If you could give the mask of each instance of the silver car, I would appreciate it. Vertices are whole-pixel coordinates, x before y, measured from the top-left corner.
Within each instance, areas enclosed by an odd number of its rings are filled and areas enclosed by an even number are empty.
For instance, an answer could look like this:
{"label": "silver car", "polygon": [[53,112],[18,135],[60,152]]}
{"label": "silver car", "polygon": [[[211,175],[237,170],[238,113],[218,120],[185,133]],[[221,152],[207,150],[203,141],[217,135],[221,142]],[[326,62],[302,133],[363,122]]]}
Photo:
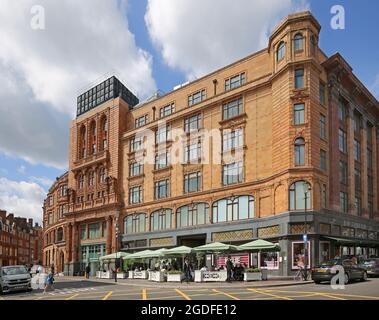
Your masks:
{"label": "silver car", "polygon": [[12,292],[17,291],[32,291],[31,282],[31,276],[26,267],[22,265],[16,265],[14,266],[6,266],[0,267],[0,294]]}

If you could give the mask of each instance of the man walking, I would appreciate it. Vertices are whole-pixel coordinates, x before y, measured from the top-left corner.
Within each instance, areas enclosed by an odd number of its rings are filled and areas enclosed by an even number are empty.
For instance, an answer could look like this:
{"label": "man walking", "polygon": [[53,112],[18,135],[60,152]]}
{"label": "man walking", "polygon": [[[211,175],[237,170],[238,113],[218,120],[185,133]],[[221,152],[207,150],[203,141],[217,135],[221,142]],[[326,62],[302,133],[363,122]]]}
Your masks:
{"label": "man walking", "polygon": [[229,255],[226,263],[227,275],[227,282],[231,282],[232,280],[232,274],[233,264],[231,260],[231,258]]}
{"label": "man walking", "polygon": [[88,264],[85,269],[85,278],[88,279],[89,279],[90,269],[90,268],[89,264]]}
{"label": "man walking", "polygon": [[191,273],[192,269],[190,264],[188,260],[189,259],[185,259],[184,268],[183,266],[184,276],[185,276],[184,280],[188,282],[187,283],[191,280],[192,276],[191,278]]}

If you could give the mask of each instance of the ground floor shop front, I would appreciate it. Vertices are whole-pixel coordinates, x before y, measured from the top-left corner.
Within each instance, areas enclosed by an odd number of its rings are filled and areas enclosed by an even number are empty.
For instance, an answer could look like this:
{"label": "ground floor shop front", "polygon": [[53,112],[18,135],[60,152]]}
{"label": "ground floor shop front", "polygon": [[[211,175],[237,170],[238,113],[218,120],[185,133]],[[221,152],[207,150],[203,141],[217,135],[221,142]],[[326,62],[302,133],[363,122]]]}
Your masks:
{"label": "ground floor shop front", "polygon": [[[264,239],[277,244],[281,247],[280,252],[244,253],[245,252],[230,255],[234,263],[249,267],[256,267],[268,270],[270,276],[290,276],[295,274],[298,269],[306,263],[310,268],[337,256],[356,256],[361,259],[379,255],[379,224],[362,218],[328,211],[318,212],[311,211],[306,213],[302,212],[289,212],[271,217],[195,227],[178,230],[171,230],[138,234],[125,234],[122,239],[121,251],[133,252],[148,249],[170,248],[183,245],[193,247],[217,241],[225,243],[239,245],[257,239]],[[227,256],[217,255],[206,255],[200,263],[210,268],[223,266]],[[306,251],[303,234],[307,234]]]}

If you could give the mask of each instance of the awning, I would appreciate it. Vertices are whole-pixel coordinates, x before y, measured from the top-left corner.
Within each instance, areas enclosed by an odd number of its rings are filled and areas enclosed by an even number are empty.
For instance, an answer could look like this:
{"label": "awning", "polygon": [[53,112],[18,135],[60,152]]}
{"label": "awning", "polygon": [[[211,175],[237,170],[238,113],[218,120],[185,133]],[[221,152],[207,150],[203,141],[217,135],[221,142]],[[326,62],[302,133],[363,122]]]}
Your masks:
{"label": "awning", "polygon": [[360,245],[368,245],[379,246],[379,241],[374,240],[362,239],[355,239],[340,237],[334,237],[324,236],[322,237],[331,240],[336,241],[340,243],[351,244],[359,246]]}

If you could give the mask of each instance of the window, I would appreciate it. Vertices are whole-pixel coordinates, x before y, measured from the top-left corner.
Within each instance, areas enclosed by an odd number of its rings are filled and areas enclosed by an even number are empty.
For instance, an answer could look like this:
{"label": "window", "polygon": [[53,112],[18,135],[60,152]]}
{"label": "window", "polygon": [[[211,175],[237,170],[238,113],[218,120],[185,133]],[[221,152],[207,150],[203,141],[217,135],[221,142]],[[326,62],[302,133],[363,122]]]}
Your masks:
{"label": "window", "polygon": [[194,172],[192,173],[191,173],[184,175],[184,193],[188,193],[201,191],[201,172]]}
{"label": "window", "polygon": [[88,186],[94,186],[95,182],[95,175],[94,171],[90,171],[88,175]]}
{"label": "window", "polygon": [[198,91],[188,96],[188,106],[191,106],[201,102],[206,99],[206,90],[204,89],[199,91]]}
{"label": "window", "polygon": [[343,161],[340,161],[339,164],[339,171],[340,183],[347,184],[347,163]]}
{"label": "window", "polygon": [[[308,210],[309,209],[311,208],[311,195],[309,189],[310,185],[307,182],[303,181],[297,181],[290,186],[289,193],[289,200],[290,206],[289,210],[304,210],[306,205]],[[305,183],[308,189],[307,193],[307,197],[304,190],[304,185]],[[306,197],[306,202],[305,199],[305,195]]]}
{"label": "window", "polygon": [[138,213],[136,214],[128,215],[124,220],[124,229],[126,233],[126,234],[141,233],[146,232],[146,228],[147,216],[145,213]]}
{"label": "window", "polygon": [[358,140],[354,139],[354,160],[356,161],[360,161],[361,157],[361,153],[360,149],[361,151],[360,142]]}
{"label": "window", "polygon": [[326,151],[325,151],[321,149],[320,150],[320,169],[324,171],[326,171],[327,170],[327,166]]}
{"label": "window", "polygon": [[172,103],[168,105],[161,108],[160,109],[160,118],[163,118],[170,115],[174,112],[175,112],[175,103]]}
{"label": "window", "polygon": [[129,176],[132,177],[138,176],[143,174],[143,163],[139,161],[135,161],[130,164],[130,167]]}
{"label": "window", "polygon": [[370,149],[372,146],[372,128],[373,126],[369,123],[367,123],[367,145]]}
{"label": "window", "polygon": [[102,238],[106,237],[106,222],[102,222],[101,236]]}
{"label": "window", "polygon": [[245,72],[225,80],[225,91],[233,90],[234,89],[239,87],[245,83],[246,79],[246,77]]}
{"label": "window", "polygon": [[295,51],[299,51],[303,50],[303,37],[301,33],[297,33],[294,37],[294,49]]}
{"label": "window", "polygon": [[234,100],[223,105],[223,118],[224,120],[229,119],[233,117],[237,116],[243,113],[243,105],[242,98],[238,98],[240,99]]}
{"label": "window", "polygon": [[170,153],[168,150],[167,152],[161,153],[156,155],[155,158],[155,169],[157,170],[161,169],[166,168],[170,165]]}
{"label": "window", "polygon": [[354,119],[353,123],[354,125],[354,129],[355,133],[359,134],[361,129],[361,116],[359,114],[355,113],[354,115]]}
{"label": "window", "polygon": [[242,195],[244,196],[231,197],[222,199],[217,201],[213,203],[212,208],[212,222],[215,223],[233,221],[248,219],[254,218],[254,197],[249,195]]}
{"label": "window", "polygon": [[373,219],[374,215],[373,214],[373,204],[370,200],[368,203],[368,210],[369,218],[372,219]]}
{"label": "window", "polygon": [[143,142],[143,136],[137,136],[139,137],[135,137],[130,140],[130,151],[132,152],[142,150],[143,148],[144,143]]}
{"label": "window", "polygon": [[240,162],[236,162],[228,164],[223,165],[223,173],[222,171],[223,177],[223,185],[229,185],[243,182],[243,171],[244,173],[243,166],[243,161],[238,161]]}
{"label": "window", "polygon": [[164,180],[163,180],[155,182],[155,199],[160,199],[169,197],[170,193],[170,183],[168,179]]}
{"label": "window", "polygon": [[322,185],[321,203],[322,208],[326,208],[327,206],[327,198],[326,185]]}
{"label": "window", "polygon": [[148,119],[148,114],[141,116],[136,119],[135,120],[135,128],[138,128],[144,126],[146,123],[147,125]]}
{"label": "window", "polygon": [[305,163],[305,142],[303,138],[299,138],[295,140],[294,149],[295,161],[295,165],[298,166],[303,166]]}
{"label": "window", "polygon": [[316,47],[317,43],[316,38],[313,34],[310,37],[310,51],[312,55],[314,55],[316,51]]}
{"label": "window", "polygon": [[340,192],[340,211],[344,213],[347,213],[348,212],[347,195],[345,192]]}
{"label": "window", "polygon": [[129,204],[135,204],[142,203],[142,186],[136,186],[129,189]]}
{"label": "window", "polygon": [[48,199],[48,203],[50,207],[51,206],[54,204],[54,196],[52,195],[50,195]]}
{"label": "window", "polygon": [[63,241],[63,236],[64,236],[63,232],[63,228],[58,228],[57,233],[57,240],[58,242]]}
{"label": "window", "polygon": [[295,104],[294,107],[294,125],[300,125],[305,123],[305,107],[304,103],[299,103],[301,104]]}
{"label": "window", "polygon": [[100,238],[100,225],[99,223],[95,223],[93,224],[89,224],[88,227],[88,238],[91,239],[96,239]]}
{"label": "window", "polygon": [[373,168],[373,160],[372,151],[369,149],[367,149],[367,168],[370,170],[374,169]]}
{"label": "window", "polygon": [[295,72],[295,80],[294,78],[295,89],[299,89],[304,87],[304,69],[296,69]]}
{"label": "window", "polygon": [[354,175],[355,185],[355,189],[358,191],[362,190],[361,189],[361,171],[359,169],[355,168]]}
{"label": "window", "polygon": [[240,129],[232,130],[224,130],[223,133],[223,152],[227,152],[234,149],[242,147],[244,142],[244,132],[243,128],[238,128]]}
{"label": "window", "polygon": [[84,185],[84,177],[83,175],[79,175],[78,186],[79,189],[83,189]]}
{"label": "window", "polygon": [[373,177],[370,175],[367,176],[368,189],[368,193],[369,195],[373,195]]}
{"label": "window", "polygon": [[81,225],[80,228],[80,239],[83,240],[87,239],[87,225]]}
{"label": "window", "polygon": [[319,98],[320,104],[325,106],[326,102],[325,95],[325,84],[320,82],[319,85]]}
{"label": "window", "polygon": [[277,61],[281,61],[285,56],[285,44],[282,40],[278,46],[277,51]]}
{"label": "window", "polygon": [[155,211],[151,214],[150,219],[150,231],[157,231],[161,230],[170,229],[172,228],[173,217],[173,211],[170,209],[162,209]]}
{"label": "window", "polygon": [[195,142],[184,147],[184,162],[187,163],[197,163],[201,161],[201,142]]}
{"label": "window", "polygon": [[346,132],[341,129],[339,129],[339,150],[344,153],[347,153],[347,137]]}
{"label": "window", "polygon": [[202,120],[201,114],[196,114],[198,115],[195,115],[185,118],[184,125],[184,129],[186,133],[199,130],[201,127],[201,118]]}
{"label": "window", "polygon": [[53,222],[53,218],[54,218],[52,213],[48,215],[48,223],[49,225],[53,224],[54,220]]}
{"label": "window", "polygon": [[322,139],[326,139],[326,117],[322,114],[320,114],[320,138]]}
{"label": "window", "polygon": [[194,203],[189,205],[183,206],[177,209],[177,213],[176,220],[177,228],[181,228],[191,226],[202,225],[208,223],[209,209],[209,205],[206,203]]}
{"label": "window", "polygon": [[340,99],[339,100],[339,107],[338,111],[339,119],[340,121],[344,122],[346,121],[347,113],[347,104],[342,98]]}
{"label": "window", "polygon": [[167,126],[162,126],[158,128],[155,134],[155,138],[156,144],[167,142],[171,137],[171,128],[168,124]]}
{"label": "window", "polygon": [[304,267],[305,263],[307,263],[307,268],[310,268],[311,264],[310,262],[311,260],[311,252],[310,241],[308,241],[307,244],[307,258],[305,258],[305,246],[304,242],[292,242],[292,269],[299,269],[300,267]]}
{"label": "window", "polygon": [[361,198],[357,197],[355,197],[355,211],[358,216],[361,216],[362,214],[362,207]]}
{"label": "window", "polygon": [[106,180],[106,169],[103,167],[101,167],[99,171],[99,179],[100,183],[104,183]]}

